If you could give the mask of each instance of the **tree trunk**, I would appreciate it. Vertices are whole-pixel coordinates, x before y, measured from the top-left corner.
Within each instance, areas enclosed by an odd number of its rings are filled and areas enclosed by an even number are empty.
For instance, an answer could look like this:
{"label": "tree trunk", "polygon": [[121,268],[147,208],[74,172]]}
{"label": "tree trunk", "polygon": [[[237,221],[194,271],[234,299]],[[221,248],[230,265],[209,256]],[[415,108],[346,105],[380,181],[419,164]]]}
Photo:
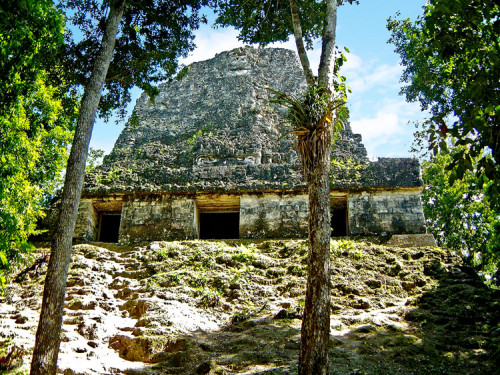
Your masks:
{"label": "tree trunk", "polygon": [[333,88],[335,60],[336,27],[337,21],[337,0],[327,0],[327,6],[323,28],[322,39],[322,50],[319,67],[318,80],[319,85],[330,90]]}
{"label": "tree trunk", "polygon": [[309,238],[308,275],[305,306],[301,332],[301,349],[299,361],[299,375],[328,375],[328,359],[330,324],[330,226],[330,193],[329,172],[331,148],[331,143],[327,144],[325,163],[320,163],[314,170],[309,171],[308,182],[309,204]]}
{"label": "tree trunk", "polygon": [[31,375],[56,374],[65,296],[65,290],[68,271],[71,255],[72,241],[85,173],[85,165],[94,121],[101,95],[102,89],[113,53],[118,27],[124,12],[125,1],[114,1],[111,5],[100,49],[88,84],[85,88],[77,124],[66,171],[66,177],[63,191],[60,214],[53,239],[51,254],[46,277],[40,318],[38,326],[31,368]]}
{"label": "tree trunk", "polygon": [[[301,348],[299,362],[299,375],[327,375],[330,327],[330,239],[331,233],[330,210],[330,189],[329,176],[331,159],[331,140],[325,146],[323,162],[317,163],[313,170],[309,170],[306,177],[308,185],[309,201],[309,239],[308,272],[305,307],[301,330]],[[337,0],[327,0],[327,4],[322,37],[322,51],[318,74],[318,84],[330,91],[333,90],[337,11]]]}

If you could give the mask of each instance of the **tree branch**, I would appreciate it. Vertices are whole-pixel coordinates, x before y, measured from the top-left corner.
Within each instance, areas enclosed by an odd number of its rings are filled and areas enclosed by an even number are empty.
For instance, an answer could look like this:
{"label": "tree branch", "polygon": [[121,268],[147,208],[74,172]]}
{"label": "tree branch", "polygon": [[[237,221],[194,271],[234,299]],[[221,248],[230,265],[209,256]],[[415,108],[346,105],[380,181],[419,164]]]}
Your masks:
{"label": "tree branch", "polygon": [[299,14],[299,10],[297,4],[294,0],[289,0],[290,4],[291,13],[295,39],[297,50],[303,70],[305,74],[307,84],[311,85],[315,82],[315,78],[313,73],[310,67],[310,65],[306,50],[304,45],[302,31]]}

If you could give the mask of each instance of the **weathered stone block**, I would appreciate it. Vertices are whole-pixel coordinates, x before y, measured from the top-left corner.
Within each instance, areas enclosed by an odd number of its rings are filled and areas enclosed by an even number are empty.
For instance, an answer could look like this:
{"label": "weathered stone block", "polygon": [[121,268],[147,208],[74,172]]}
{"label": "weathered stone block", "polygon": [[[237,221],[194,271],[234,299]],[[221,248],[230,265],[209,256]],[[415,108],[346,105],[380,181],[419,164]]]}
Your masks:
{"label": "weathered stone block", "polygon": [[167,196],[160,200],[148,200],[145,198],[134,198],[125,203],[122,215],[120,234],[120,241],[125,243],[158,240],[181,239],[189,239],[196,238],[195,217],[195,204],[194,199],[174,196]]}
{"label": "weathered stone block", "polygon": [[402,233],[425,233],[424,216],[419,189],[400,189],[392,191],[370,192],[353,193],[349,195],[349,224],[350,234],[357,235],[383,234]]}
{"label": "weathered stone block", "polygon": [[240,236],[243,238],[278,238],[303,237],[307,236],[308,226],[307,222],[308,212],[308,196],[303,194],[297,195],[286,194],[282,195],[275,194],[255,195],[250,195],[246,194],[241,196],[240,217]]}
{"label": "weathered stone block", "polygon": [[75,239],[81,241],[93,241],[97,240],[98,222],[99,218],[97,210],[94,208],[92,200],[88,199],[82,199],[79,206],[77,220],[75,225],[74,236]]}

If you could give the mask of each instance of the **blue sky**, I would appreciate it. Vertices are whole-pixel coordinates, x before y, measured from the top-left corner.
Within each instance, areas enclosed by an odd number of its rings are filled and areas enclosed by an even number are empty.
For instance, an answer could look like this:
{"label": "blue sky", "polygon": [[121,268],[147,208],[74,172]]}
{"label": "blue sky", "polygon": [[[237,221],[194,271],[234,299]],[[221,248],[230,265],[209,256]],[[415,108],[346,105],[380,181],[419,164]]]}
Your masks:
{"label": "blue sky", "polygon": [[[398,55],[394,51],[394,47],[386,42],[391,35],[386,28],[387,18],[395,16],[398,10],[401,14],[400,18],[416,18],[421,12],[426,0],[361,0],[358,6],[347,5],[340,7],[338,12],[337,43],[340,47],[349,47],[348,60],[343,69],[343,74],[352,90],[349,100],[351,126],[354,132],[361,134],[371,160],[377,157],[406,157],[411,156],[409,152],[413,137],[414,126],[410,123],[424,118],[418,103],[406,103],[404,98],[398,95],[401,87],[400,80],[402,69]],[[196,33],[195,43],[197,47],[188,58],[181,61],[184,65],[211,58],[217,53],[244,45],[237,38],[237,30],[226,28],[213,29],[210,25],[203,25]],[[97,118],[90,147],[102,149],[109,153],[124,126],[124,122],[117,125],[113,120],[106,124]],[[311,63],[317,69],[320,51],[318,43],[317,48],[309,52]],[[296,50],[294,41],[272,45]],[[129,113],[141,93],[137,88],[133,93],[133,99],[129,109]]]}

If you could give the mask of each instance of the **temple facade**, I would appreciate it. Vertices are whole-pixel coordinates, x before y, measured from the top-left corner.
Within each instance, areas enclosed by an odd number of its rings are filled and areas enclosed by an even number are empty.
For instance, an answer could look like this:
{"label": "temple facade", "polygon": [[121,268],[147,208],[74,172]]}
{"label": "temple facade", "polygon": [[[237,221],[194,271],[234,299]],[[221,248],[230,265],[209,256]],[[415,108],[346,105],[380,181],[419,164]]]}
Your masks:
{"label": "temple facade", "polygon": [[[111,152],[100,167],[86,177],[75,233],[76,240],[130,243],[156,240],[230,238],[275,238],[306,237],[308,229],[308,196],[292,137],[283,136],[288,127],[283,120],[284,110],[270,101],[274,94],[268,88],[297,95],[305,89],[305,80],[295,52],[283,49],[259,49],[246,47],[218,54],[215,58],[190,65],[175,78],[161,85],[159,94],[153,102],[144,93],[138,100],[132,115]],[[425,233],[426,229],[421,199],[422,182],[417,159],[401,158],[382,158],[375,162],[369,161],[360,136],[347,127],[336,137],[332,154],[331,192],[332,236],[361,235],[380,235]]]}

